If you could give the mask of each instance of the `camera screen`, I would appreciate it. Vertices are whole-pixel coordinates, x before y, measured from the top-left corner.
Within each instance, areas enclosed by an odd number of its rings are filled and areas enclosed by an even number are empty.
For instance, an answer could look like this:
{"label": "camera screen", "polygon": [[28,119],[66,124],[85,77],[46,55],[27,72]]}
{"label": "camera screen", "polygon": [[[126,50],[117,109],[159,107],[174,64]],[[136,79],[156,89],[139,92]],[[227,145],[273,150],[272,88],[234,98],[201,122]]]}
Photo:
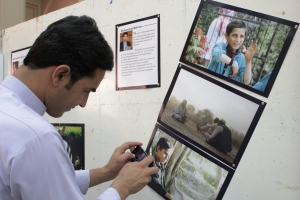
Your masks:
{"label": "camera screen", "polygon": [[147,157],[147,153],[141,148],[143,147],[137,146],[132,152],[134,155],[135,153],[135,158],[131,159],[132,162],[138,162],[142,160],[146,157]]}

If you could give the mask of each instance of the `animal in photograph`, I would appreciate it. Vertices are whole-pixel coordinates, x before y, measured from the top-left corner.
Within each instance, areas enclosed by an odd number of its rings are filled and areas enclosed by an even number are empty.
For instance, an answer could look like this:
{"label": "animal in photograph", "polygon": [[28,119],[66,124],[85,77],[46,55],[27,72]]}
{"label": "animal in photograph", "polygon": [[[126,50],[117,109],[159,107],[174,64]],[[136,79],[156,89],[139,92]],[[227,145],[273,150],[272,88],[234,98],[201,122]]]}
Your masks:
{"label": "animal in photograph", "polygon": [[171,88],[170,96],[166,96],[166,103],[162,108],[162,112],[160,118],[161,122],[174,129],[194,143],[211,151],[232,164],[244,140],[245,136],[248,132],[249,127],[259,107],[259,105],[222,87],[192,73],[185,70],[181,69],[173,88]]}
{"label": "animal in photograph", "polygon": [[149,154],[155,156],[155,165],[160,169],[157,174],[153,175],[152,180],[148,185],[159,194],[166,199],[187,200],[199,199],[208,200],[216,199],[225,180],[228,174],[226,170],[207,159],[175,139],[159,128],[155,129],[148,146]]}

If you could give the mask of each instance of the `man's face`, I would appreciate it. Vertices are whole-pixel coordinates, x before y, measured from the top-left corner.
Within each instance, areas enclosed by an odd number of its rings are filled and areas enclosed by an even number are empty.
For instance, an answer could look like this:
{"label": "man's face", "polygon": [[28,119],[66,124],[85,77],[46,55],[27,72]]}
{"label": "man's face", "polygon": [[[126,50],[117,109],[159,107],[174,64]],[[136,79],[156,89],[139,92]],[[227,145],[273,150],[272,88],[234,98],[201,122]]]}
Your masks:
{"label": "man's face", "polygon": [[168,149],[160,148],[160,146],[157,147],[156,157],[158,160],[158,162],[163,163],[168,159]]}
{"label": "man's face", "polygon": [[96,68],[95,75],[93,78],[89,77],[85,77],[75,82],[69,90],[65,88],[67,83],[59,87],[54,89],[48,93],[45,99],[45,104],[47,108],[47,112],[50,116],[54,117],[58,117],[62,116],[65,112],[69,111],[77,106],[85,107],[89,96],[89,92],[95,92],[98,87],[100,83],[103,79],[105,74],[105,71]]}
{"label": "man's face", "polygon": [[230,34],[229,37],[226,33],[225,36],[228,42],[228,44],[234,52],[241,47],[242,44],[245,38],[245,29],[243,28],[234,28]]}
{"label": "man's face", "polygon": [[127,41],[128,37],[127,33],[126,35],[125,33],[123,36],[123,41]]}

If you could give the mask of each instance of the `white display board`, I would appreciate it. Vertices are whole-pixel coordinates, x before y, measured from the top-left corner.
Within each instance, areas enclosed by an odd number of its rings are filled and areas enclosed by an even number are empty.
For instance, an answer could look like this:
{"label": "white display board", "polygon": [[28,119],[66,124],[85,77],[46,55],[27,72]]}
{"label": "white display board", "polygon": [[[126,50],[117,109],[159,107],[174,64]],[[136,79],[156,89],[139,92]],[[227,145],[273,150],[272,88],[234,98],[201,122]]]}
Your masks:
{"label": "white display board", "polygon": [[[168,0],[164,1],[158,0],[120,0],[116,1],[86,0],[74,5],[23,23],[5,30],[5,34],[2,34],[2,52],[4,56],[4,77],[10,74],[11,52],[31,45],[39,34],[51,23],[68,15],[88,15],[95,18],[102,33],[115,51],[115,25],[158,14],[160,15],[161,87],[157,88],[125,91],[115,91],[116,83],[115,69],[107,74],[96,93],[90,96],[87,106],[83,109],[77,108],[57,119],[45,116],[50,123],[85,123],[85,169],[93,168],[105,165],[116,147],[127,141],[142,141],[146,147],[158,117],[161,106],[170,85],[179,62],[180,57],[196,12],[200,2],[199,0]],[[299,82],[300,32],[298,31],[293,40],[268,98],[264,97],[214,77],[220,81],[267,103],[266,107],[257,125],[236,171],[222,199],[230,200],[235,199],[300,199],[300,122],[300,101]],[[242,1],[230,0],[220,0],[220,2],[251,10],[291,21],[300,21],[300,4],[294,0],[289,0],[282,2],[275,2],[271,0],[246,0]],[[139,199],[150,200],[162,198],[148,186],[127,199]],[[112,182],[108,182],[90,189],[86,196],[87,200],[96,199]]]}

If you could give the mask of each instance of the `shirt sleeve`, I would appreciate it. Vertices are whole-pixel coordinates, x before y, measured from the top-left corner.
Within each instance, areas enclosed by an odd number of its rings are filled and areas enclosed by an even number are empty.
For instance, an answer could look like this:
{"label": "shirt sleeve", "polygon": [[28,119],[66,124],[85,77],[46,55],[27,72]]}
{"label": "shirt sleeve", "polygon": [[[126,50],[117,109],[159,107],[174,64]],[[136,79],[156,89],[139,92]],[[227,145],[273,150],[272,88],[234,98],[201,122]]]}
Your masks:
{"label": "shirt sleeve", "polygon": [[219,43],[218,43],[213,47],[212,52],[212,60],[217,61],[215,62],[220,62],[220,61],[222,54],[226,54],[226,47],[224,51],[221,45],[223,44]]}
{"label": "shirt sleeve", "polygon": [[118,193],[114,188],[111,187],[109,188],[96,199],[98,200],[121,200],[121,199]]}
{"label": "shirt sleeve", "polygon": [[211,139],[215,137],[220,133],[223,131],[223,127],[222,126],[218,126],[213,132],[211,135],[211,136],[210,140]]}
{"label": "shirt sleeve", "polygon": [[76,172],[75,170],[76,180],[77,184],[82,193],[82,194],[86,194],[88,190],[90,181],[90,175],[89,170],[77,170]]}
{"label": "shirt sleeve", "polygon": [[16,155],[14,157],[11,163],[10,172],[10,184],[11,194],[13,199],[48,200],[66,199],[79,200],[83,200],[84,197],[77,184],[73,165],[65,152],[60,136],[47,131],[40,134],[34,139],[28,142],[27,146]]}

